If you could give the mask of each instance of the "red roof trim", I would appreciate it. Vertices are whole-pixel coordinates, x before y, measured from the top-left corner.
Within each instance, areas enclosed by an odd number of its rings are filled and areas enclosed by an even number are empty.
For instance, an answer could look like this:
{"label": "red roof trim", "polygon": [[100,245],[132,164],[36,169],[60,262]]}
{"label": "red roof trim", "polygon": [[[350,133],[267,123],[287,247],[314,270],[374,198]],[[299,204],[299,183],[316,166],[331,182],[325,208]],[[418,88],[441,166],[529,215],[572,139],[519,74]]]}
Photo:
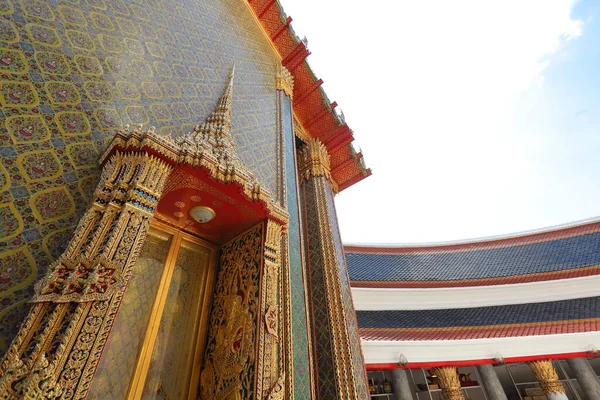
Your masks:
{"label": "red roof trim", "polygon": [[468,327],[421,328],[359,328],[359,334],[363,340],[419,341],[424,340],[457,340],[513,337],[522,336],[531,336],[565,334],[600,331],[600,318],[555,321],[538,323],[512,324]]}
{"label": "red roof trim", "polygon": [[[282,62],[294,77],[294,99],[293,104],[294,112],[307,133],[314,138],[322,138],[331,132],[335,132],[343,123],[334,111],[336,103],[330,102],[325,93],[320,87],[323,81],[316,78],[313,72],[305,60],[310,53],[306,47],[304,42],[298,39],[290,25],[291,19],[285,15],[278,1],[274,0],[247,0],[283,61]],[[332,175],[339,189],[342,190],[370,175],[370,171],[364,165],[363,161],[351,155],[355,153],[351,150],[345,160],[353,160],[345,166],[344,170]],[[352,149],[352,135],[345,134],[342,139],[336,140],[330,137],[325,145],[331,157],[342,146]]]}
{"label": "red roof trim", "polygon": [[358,182],[367,177],[371,175],[371,171],[372,170],[368,169],[364,172],[364,175],[357,175],[345,181],[344,182],[343,184],[339,186],[339,190],[340,192]]}
{"label": "red roof trim", "polygon": [[[499,365],[497,361],[493,359],[475,359],[471,360],[442,361],[434,362],[410,362],[403,366],[397,363],[374,363],[366,364],[367,371],[378,371],[400,369],[415,369],[439,367],[449,366],[450,367],[462,367],[488,364]],[[552,354],[529,356],[513,357],[509,357],[503,360],[504,364],[527,362],[532,361],[577,358],[588,357],[591,355],[586,352],[572,352],[570,353]]]}

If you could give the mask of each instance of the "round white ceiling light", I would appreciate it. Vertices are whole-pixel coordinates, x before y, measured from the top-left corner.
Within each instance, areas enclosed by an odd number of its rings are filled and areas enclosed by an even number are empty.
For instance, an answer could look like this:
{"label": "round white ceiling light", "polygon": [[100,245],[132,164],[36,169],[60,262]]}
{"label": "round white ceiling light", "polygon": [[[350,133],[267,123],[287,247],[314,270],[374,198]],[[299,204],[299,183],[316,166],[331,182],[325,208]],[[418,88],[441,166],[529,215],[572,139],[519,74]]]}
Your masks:
{"label": "round white ceiling light", "polygon": [[216,215],[215,211],[209,207],[203,206],[195,206],[189,210],[189,214],[193,219],[199,223],[206,223],[212,220]]}

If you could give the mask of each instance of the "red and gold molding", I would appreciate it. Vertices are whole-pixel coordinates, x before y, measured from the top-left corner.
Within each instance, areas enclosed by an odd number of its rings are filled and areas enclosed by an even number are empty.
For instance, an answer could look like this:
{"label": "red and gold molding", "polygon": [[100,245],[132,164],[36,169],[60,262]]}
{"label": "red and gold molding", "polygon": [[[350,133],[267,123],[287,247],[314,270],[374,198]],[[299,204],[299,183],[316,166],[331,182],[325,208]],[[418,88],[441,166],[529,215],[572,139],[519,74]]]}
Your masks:
{"label": "red and gold molding", "polygon": [[[380,371],[398,369],[412,369],[441,367],[446,366],[459,367],[463,367],[490,364],[498,365],[499,361],[492,358],[484,359],[462,360],[425,362],[408,362],[405,366],[398,363],[370,363],[365,365],[368,371]],[[591,355],[587,352],[573,352],[569,353],[551,354],[529,356],[511,357],[505,358],[501,361],[505,364],[527,362],[541,360],[559,360],[573,358],[589,357]]]}
{"label": "red and gold molding", "polygon": [[292,18],[285,15],[278,1],[274,0],[247,0],[270,40],[282,59],[282,63],[293,76],[294,80],[293,101],[294,112],[304,130],[310,137],[319,139],[327,148],[331,163],[331,175],[340,191],[358,182],[371,174],[370,169],[366,168],[361,153],[356,152],[351,143],[354,139],[350,127],[333,111],[337,106],[336,102],[331,103],[321,88],[323,80],[317,79],[310,67],[305,61],[310,53],[305,43],[296,36],[290,26]]}
{"label": "red and gold molding", "polygon": [[407,328],[359,328],[360,337],[365,340],[406,341],[429,340],[459,340],[516,337],[546,335],[579,333],[600,331],[600,318],[591,318],[589,319],[581,319],[533,323],[511,324],[465,327]]}

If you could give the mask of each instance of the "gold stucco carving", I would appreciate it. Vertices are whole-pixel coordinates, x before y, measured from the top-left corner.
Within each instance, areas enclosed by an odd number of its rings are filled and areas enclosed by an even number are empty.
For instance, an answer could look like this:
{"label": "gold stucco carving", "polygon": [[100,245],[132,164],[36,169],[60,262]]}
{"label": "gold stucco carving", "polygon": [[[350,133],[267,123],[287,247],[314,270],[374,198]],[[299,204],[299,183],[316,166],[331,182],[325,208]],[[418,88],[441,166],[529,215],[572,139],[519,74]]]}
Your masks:
{"label": "gold stucco carving", "polygon": [[301,149],[299,155],[299,165],[301,176],[305,179],[322,176],[331,181],[329,155],[324,144],[317,139],[309,139]]}
{"label": "gold stucco carving", "polygon": [[288,399],[292,397],[286,397],[285,394],[286,394],[285,387],[285,378],[283,374],[278,378],[278,379],[275,385],[268,394],[267,399],[270,400],[282,400],[287,398]]}
{"label": "gold stucco carving", "polygon": [[560,381],[557,373],[552,364],[552,360],[536,360],[536,361],[527,362],[529,366],[539,382],[541,387],[545,394],[561,393],[565,393],[565,389]]}
{"label": "gold stucco carving", "polygon": [[295,135],[303,141],[306,142],[310,139],[310,137],[303,127],[301,123],[295,115],[294,116],[294,131]]}
{"label": "gold stucco carving", "polygon": [[205,361],[201,374],[201,399],[237,399],[248,398],[255,377],[247,372],[256,367],[255,344],[257,340],[256,332],[258,304],[258,288],[261,265],[261,248],[263,234],[262,223],[229,242],[221,248],[220,270],[214,293]]}
{"label": "gold stucco carving", "polygon": [[435,367],[430,370],[430,376],[437,376],[439,385],[442,390],[443,396],[445,400],[465,400],[462,392],[461,387],[459,376],[455,367]]}
{"label": "gold stucco carving", "polygon": [[54,267],[52,273],[36,284],[36,294],[32,302],[54,301],[59,302],[84,302],[96,300],[108,300],[118,288],[123,286],[125,282],[119,263],[103,258],[93,260],[81,255],[73,259],[62,259],[58,268]]}
{"label": "gold stucco carving", "polygon": [[174,139],[156,134],[153,127],[146,132],[136,131],[129,134],[119,131],[105,152],[105,156],[119,148],[147,148],[159,153],[163,159],[174,165],[187,165],[206,168],[213,179],[225,183],[235,183],[240,185],[244,194],[252,201],[261,201],[274,219],[287,223],[288,217],[284,208],[273,200],[272,193],[257,180],[254,176],[241,162],[236,152],[235,144],[231,135],[231,120],[234,71],[232,71],[228,84],[213,113],[201,124],[195,127],[191,132]]}
{"label": "gold stucco carving", "polygon": [[30,372],[21,360],[12,356],[11,363],[13,374],[8,374],[0,380],[0,388],[7,388],[3,394],[2,399],[17,399],[22,397],[26,399],[36,399],[53,400],[62,398],[63,391],[60,385],[56,381],[56,375],[54,372],[54,366],[51,365],[44,354],[41,353]]}
{"label": "gold stucco carving", "polygon": [[[0,369],[0,374],[10,375],[18,370],[24,382],[21,386],[0,384],[0,395],[8,399],[29,398],[57,398],[68,399],[85,394],[105,339],[108,333],[126,283],[146,233],[155,204],[171,169],[168,164],[140,150],[134,153],[115,153],[109,157],[104,165],[101,179],[94,196],[94,202],[82,218],[66,250],[51,267],[46,277],[36,285],[34,304],[26,322],[13,342]],[[144,194],[144,200],[139,199],[140,192]]]}
{"label": "gold stucco carving", "polygon": [[24,392],[24,381],[27,377],[29,370],[23,361],[15,354],[9,354],[6,359],[6,363],[8,367],[7,373],[0,377],[0,387],[3,399],[16,399],[20,394]]}
{"label": "gold stucco carving", "polygon": [[293,75],[289,71],[285,66],[280,66],[277,75],[277,89],[282,90],[291,98],[293,97],[294,79]]}
{"label": "gold stucco carving", "polygon": [[261,285],[261,316],[262,322],[259,326],[258,353],[257,385],[257,392],[260,398],[267,398],[277,385],[278,381],[283,381],[285,376],[284,361],[284,353],[280,320],[282,316],[281,300],[282,294],[281,253],[281,245],[283,226],[274,220],[267,220],[266,227],[264,249],[264,273]]}
{"label": "gold stucco carving", "polygon": [[[299,166],[302,177],[302,194],[304,205],[304,229],[309,252],[320,252],[319,263],[311,263],[310,268],[322,268],[322,284],[327,306],[327,321],[313,321],[313,324],[328,324],[331,339],[332,359],[331,364],[335,370],[337,399],[355,399],[368,397],[366,373],[363,367],[361,350],[358,344],[358,329],[354,309],[349,307],[350,295],[346,269],[343,258],[338,258],[339,253],[336,247],[342,244],[335,241],[339,234],[334,231],[338,229],[332,219],[333,195],[334,191],[329,172],[329,159],[325,146],[316,139],[311,139],[299,151]],[[307,229],[313,229],[318,226],[318,233],[308,233]],[[306,211],[312,202],[310,214]]]}

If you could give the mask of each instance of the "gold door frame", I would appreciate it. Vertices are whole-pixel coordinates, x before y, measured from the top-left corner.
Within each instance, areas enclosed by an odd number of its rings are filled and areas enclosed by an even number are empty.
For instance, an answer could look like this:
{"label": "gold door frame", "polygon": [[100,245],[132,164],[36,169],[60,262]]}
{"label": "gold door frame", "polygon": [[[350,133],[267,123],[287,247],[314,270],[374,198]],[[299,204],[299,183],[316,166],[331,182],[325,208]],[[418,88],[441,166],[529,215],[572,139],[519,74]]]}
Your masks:
{"label": "gold door frame", "polygon": [[199,314],[195,316],[193,336],[195,340],[192,347],[194,353],[187,399],[192,400],[197,398],[199,379],[207,330],[208,319],[213,291],[218,247],[209,242],[176,229],[163,223],[153,220],[150,227],[172,236],[167,257],[165,261],[163,271],[152,308],[150,317],[127,394],[127,400],[136,400],[141,398],[144,388],[157,335],[164,309],[171,280],[176,263],[179,249],[183,240],[210,249],[210,255],[203,287],[203,293],[199,301],[202,305]]}

